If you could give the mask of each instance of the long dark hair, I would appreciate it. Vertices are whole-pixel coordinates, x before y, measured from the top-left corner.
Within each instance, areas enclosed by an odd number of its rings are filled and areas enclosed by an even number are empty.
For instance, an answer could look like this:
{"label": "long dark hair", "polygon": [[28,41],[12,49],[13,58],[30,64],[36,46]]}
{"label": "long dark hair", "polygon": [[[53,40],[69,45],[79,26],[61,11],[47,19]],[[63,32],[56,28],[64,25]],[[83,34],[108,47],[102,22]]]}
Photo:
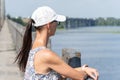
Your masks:
{"label": "long dark hair", "polygon": [[20,69],[20,70],[24,72],[26,67],[27,62],[30,49],[31,49],[32,43],[32,23],[33,23],[35,22],[31,19],[30,19],[26,27],[26,30],[23,38],[23,42],[22,47],[19,53],[16,58],[15,62],[17,62]]}

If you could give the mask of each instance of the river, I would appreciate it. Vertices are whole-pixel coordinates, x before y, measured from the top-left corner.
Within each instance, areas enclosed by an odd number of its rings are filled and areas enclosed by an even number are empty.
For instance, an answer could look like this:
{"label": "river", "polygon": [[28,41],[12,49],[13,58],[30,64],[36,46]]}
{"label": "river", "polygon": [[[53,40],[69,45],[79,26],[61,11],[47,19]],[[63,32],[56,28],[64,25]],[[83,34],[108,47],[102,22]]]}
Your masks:
{"label": "river", "polygon": [[52,42],[52,49],[61,56],[61,52],[63,48],[72,48],[77,50],[81,52],[81,59],[82,65],[84,64],[88,64],[90,66],[95,68],[99,71],[100,75],[99,80],[120,80],[120,75],[119,77],[120,71],[120,38],[120,27],[89,27],[85,28],[84,27],[77,29],[65,30],[57,31],[55,36],[51,38]]}

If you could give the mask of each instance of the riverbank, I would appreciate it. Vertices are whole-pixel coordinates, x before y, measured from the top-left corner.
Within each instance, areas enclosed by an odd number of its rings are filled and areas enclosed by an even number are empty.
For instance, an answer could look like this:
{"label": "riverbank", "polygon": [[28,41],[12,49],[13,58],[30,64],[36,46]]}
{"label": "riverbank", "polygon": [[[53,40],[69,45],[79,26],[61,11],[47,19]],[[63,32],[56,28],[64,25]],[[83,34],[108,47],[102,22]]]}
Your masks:
{"label": "riverbank", "polygon": [[75,32],[79,33],[77,32],[86,33],[120,33],[120,26],[91,26],[89,27],[83,27],[72,29],[57,29],[57,31],[55,32],[60,33],[68,32],[77,33]]}

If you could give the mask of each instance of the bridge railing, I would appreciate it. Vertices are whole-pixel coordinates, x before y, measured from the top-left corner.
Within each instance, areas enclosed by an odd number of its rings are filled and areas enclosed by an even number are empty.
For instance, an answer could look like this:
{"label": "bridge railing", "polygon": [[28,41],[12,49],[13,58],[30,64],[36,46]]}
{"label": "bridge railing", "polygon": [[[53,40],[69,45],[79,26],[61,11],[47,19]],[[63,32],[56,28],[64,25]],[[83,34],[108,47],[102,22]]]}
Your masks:
{"label": "bridge railing", "polygon": [[[25,30],[25,27],[19,24],[8,19],[7,20],[9,27],[10,31],[12,35],[13,40],[15,44],[15,48],[17,53],[20,51],[22,44],[24,34]],[[51,48],[51,42],[50,38],[47,46],[49,48]],[[35,38],[35,32],[32,32],[32,40],[36,39]]]}
{"label": "bridge railing", "polygon": [[13,40],[15,45],[16,52],[18,53],[22,45],[23,36],[25,31],[25,27],[24,27],[21,25],[12,21],[8,19],[7,20],[10,31],[12,35]]}
{"label": "bridge railing", "polygon": [[0,32],[1,30],[1,29],[4,23],[5,17],[5,0],[0,0]]}

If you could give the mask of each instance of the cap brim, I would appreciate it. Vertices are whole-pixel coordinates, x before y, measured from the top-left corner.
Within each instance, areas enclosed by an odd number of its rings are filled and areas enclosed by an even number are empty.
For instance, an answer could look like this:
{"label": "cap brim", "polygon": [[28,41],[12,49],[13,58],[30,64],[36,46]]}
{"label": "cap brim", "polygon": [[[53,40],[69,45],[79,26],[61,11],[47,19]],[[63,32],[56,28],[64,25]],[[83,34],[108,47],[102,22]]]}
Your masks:
{"label": "cap brim", "polygon": [[62,22],[66,21],[66,17],[62,15],[57,15],[56,19],[54,20],[61,22]]}

